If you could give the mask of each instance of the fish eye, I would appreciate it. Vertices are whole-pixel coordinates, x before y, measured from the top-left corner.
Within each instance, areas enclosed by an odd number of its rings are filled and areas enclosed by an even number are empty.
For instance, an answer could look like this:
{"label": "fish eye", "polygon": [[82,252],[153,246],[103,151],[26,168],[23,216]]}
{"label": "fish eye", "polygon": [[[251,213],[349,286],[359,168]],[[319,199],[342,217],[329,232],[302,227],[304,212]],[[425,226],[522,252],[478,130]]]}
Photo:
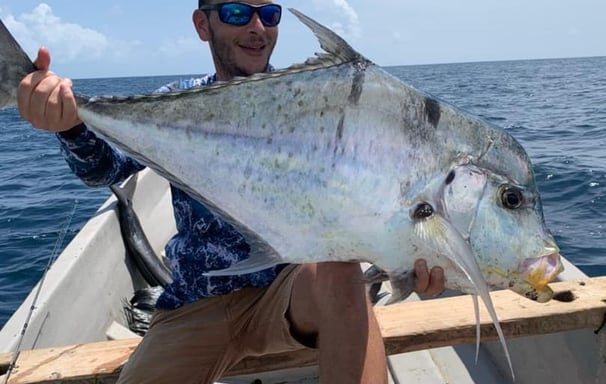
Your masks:
{"label": "fish eye", "polygon": [[413,214],[413,218],[417,220],[425,219],[430,217],[433,215],[434,211],[433,207],[429,204],[425,202],[424,203],[420,203],[415,209]]}
{"label": "fish eye", "polygon": [[501,187],[500,191],[500,195],[501,203],[504,208],[513,210],[518,208],[523,204],[524,198],[522,191],[520,188],[509,185],[506,185]]}
{"label": "fish eye", "polygon": [[449,185],[454,181],[455,177],[455,171],[453,170],[451,171],[450,171],[446,178],[445,183],[447,185]]}

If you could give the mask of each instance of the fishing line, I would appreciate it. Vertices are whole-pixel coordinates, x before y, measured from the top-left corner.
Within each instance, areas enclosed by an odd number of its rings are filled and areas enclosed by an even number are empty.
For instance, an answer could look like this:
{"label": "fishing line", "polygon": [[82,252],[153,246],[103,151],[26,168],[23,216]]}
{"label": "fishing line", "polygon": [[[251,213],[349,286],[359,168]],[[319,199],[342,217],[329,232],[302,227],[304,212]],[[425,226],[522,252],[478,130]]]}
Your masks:
{"label": "fishing line", "polygon": [[24,324],[14,353],[10,362],[4,378],[3,384],[7,384],[21,351],[21,346],[35,308],[46,276],[50,268],[57,258],[66,235],[72,220],[75,214],[76,208],[78,204],[78,200],[75,200],[71,211],[61,230],[52,250],[48,261],[38,285],[37,289]]}

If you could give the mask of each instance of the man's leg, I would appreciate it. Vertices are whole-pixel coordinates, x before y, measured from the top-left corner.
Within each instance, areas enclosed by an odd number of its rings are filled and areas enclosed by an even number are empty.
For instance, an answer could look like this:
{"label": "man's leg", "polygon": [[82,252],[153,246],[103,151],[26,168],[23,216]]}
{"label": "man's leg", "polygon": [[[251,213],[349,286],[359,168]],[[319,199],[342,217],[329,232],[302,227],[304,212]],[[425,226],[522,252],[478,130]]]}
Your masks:
{"label": "man's leg", "polygon": [[180,383],[187,384],[212,383],[231,365],[240,359],[239,352],[229,344],[232,337],[225,297],[215,297],[198,301],[170,311],[159,311],[154,316],[149,330],[122,370],[118,384],[143,384]]}
{"label": "man's leg", "polygon": [[294,282],[289,310],[287,315],[292,325],[292,333],[302,340],[318,337],[316,345],[319,349],[320,359],[320,377],[323,383],[367,383],[378,384],[387,382],[387,373],[385,351],[382,336],[371,305],[368,299],[360,266],[356,263],[320,263],[302,266]]}

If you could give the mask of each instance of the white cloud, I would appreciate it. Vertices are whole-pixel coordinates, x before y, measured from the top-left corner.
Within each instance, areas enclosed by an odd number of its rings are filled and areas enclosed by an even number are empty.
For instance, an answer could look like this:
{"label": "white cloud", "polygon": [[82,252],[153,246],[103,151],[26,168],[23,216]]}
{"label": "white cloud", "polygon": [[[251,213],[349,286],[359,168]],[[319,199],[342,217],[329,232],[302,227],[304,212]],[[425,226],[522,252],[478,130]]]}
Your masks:
{"label": "white cloud", "polygon": [[[18,15],[12,14],[6,10],[0,9],[0,17],[19,43],[32,59],[36,56],[39,47],[46,46],[51,52],[52,62],[51,66],[56,72],[76,77],[88,77],[105,76],[110,73],[130,74],[148,71],[154,72],[171,71],[168,64],[174,65],[175,58],[190,57],[195,54],[199,55],[202,45],[197,37],[165,38],[160,45],[134,39],[129,40],[113,38],[95,29],[63,19],[46,3],[41,3],[32,10]],[[110,9],[111,14],[119,15],[125,11],[122,6],[115,6]]]}
{"label": "white cloud", "polygon": [[72,23],[66,22],[54,14],[50,6],[42,2],[29,13],[24,13],[18,16],[10,15],[3,16],[6,25],[29,55],[34,57],[39,46],[46,46],[51,50],[52,56],[61,62],[86,59],[90,60],[97,59],[108,50],[110,43],[107,37],[95,30]]}

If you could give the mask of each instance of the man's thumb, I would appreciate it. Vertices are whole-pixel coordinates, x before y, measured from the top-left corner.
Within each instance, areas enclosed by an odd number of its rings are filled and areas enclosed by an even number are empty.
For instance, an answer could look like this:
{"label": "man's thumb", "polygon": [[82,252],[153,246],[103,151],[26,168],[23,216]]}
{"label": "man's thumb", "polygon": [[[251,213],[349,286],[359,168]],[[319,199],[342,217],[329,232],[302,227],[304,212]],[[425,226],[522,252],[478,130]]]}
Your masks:
{"label": "man's thumb", "polygon": [[41,47],[38,51],[38,55],[34,62],[35,67],[39,70],[41,70],[45,71],[49,70],[50,66],[51,59],[49,50],[45,47]]}

